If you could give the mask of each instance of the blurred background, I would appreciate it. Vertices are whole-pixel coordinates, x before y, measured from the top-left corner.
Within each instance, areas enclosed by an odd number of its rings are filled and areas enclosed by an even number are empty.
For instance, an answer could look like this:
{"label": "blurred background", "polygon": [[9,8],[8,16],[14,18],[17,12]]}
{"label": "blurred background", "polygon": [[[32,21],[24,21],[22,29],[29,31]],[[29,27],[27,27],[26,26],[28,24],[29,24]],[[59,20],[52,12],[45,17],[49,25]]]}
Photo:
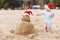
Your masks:
{"label": "blurred background", "polygon": [[41,8],[42,9],[45,4],[51,3],[55,6],[53,8],[59,7],[60,9],[60,0],[0,0],[0,9],[3,9],[1,8],[6,9],[13,9],[11,10],[18,9],[28,9],[29,7],[31,10],[34,5],[39,5]]}

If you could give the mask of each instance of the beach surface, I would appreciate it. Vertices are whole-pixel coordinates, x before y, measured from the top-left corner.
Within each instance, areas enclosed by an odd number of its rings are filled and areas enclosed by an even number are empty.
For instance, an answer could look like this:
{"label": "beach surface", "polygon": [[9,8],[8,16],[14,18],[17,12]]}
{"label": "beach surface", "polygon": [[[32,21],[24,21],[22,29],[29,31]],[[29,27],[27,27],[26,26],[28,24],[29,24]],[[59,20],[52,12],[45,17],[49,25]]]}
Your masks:
{"label": "beach surface", "polygon": [[41,16],[37,16],[35,15],[41,13],[45,10],[41,10],[37,9],[35,10],[31,10],[34,15],[33,18],[31,15],[31,22],[34,26],[36,32],[35,33],[34,37],[33,38],[27,37],[29,36],[16,35],[11,33],[10,30],[15,28],[21,21],[22,16],[25,10],[0,10],[0,40],[60,40],[60,10],[53,9],[51,10],[53,14],[54,12],[54,17],[52,19],[52,25],[51,29],[52,27],[52,32],[45,32],[45,25],[43,21],[44,17],[43,15]]}

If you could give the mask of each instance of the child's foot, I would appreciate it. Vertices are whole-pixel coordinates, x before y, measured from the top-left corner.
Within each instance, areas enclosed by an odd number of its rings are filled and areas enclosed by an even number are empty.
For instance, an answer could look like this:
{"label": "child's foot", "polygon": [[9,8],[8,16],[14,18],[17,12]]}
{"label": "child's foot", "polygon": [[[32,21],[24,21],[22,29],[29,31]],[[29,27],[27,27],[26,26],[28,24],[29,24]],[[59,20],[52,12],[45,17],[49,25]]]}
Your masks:
{"label": "child's foot", "polygon": [[47,29],[46,32],[49,32]]}
{"label": "child's foot", "polygon": [[50,33],[53,33],[53,31],[50,31]]}

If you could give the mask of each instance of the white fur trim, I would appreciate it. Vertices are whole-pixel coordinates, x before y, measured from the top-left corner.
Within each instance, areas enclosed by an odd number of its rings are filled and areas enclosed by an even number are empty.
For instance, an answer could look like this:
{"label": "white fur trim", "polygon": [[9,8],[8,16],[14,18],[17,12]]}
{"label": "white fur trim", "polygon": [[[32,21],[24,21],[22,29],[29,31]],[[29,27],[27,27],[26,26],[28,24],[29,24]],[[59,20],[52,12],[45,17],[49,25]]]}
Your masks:
{"label": "white fur trim", "polygon": [[26,13],[25,13],[22,15],[30,15]]}
{"label": "white fur trim", "polygon": [[50,10],[50,8],[46,5],[43,7],[48,10]]}

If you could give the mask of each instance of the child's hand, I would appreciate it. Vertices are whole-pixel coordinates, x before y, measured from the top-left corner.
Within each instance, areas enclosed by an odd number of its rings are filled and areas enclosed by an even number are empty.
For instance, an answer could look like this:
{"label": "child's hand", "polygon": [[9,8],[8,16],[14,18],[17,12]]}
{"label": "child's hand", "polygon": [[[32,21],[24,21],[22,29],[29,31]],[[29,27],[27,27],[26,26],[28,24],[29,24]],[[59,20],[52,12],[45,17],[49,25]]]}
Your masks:
{"label": "child's hand", "polygon": [[41,14],[37,14],[37,16],[43,15]]}
{"label": "child's hand", "polygon": [[39,14],[36,15],[39,16]]}
{"label": "child's hand", "polygon": [[53,13],[51,17],[54,17],[54,15]]}

